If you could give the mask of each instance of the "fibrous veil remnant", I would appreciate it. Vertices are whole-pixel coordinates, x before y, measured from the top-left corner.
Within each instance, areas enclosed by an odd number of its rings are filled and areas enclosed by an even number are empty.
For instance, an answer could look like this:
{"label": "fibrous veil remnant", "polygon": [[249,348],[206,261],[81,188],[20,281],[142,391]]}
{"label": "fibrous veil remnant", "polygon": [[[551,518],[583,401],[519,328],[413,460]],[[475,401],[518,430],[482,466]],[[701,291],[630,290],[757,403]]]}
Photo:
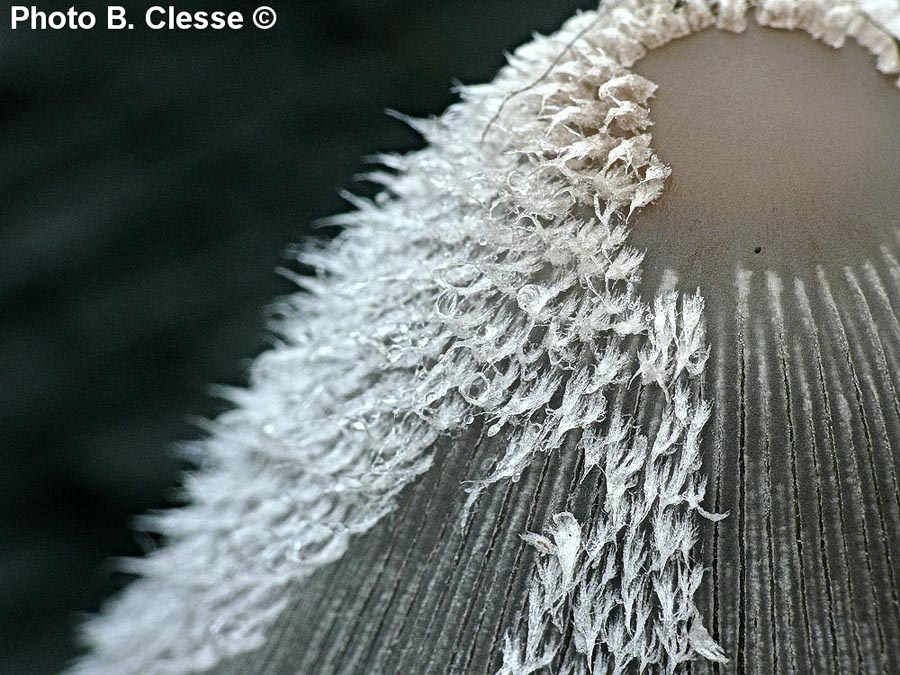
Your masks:
{"label": "fibrous veil remnant", "polygon": [[[644,299],[637,292],[642,254],[626,245],[628,218],[660,195],[670,170],[651,149],[649,103],[656,86],[628,69],[649,49],[710,26],[739,31],[746,25],[748,4],[740,0],[664,2],[616,1],[574,18],[559,32],[520,48],[492,84],[462,88],[462,100],[437,119],[410,122],[426,137],[428,148],[407,156],[382,156],[383,169],[369,176],[384,188],[373,202],[351,198],[357,210],[335,219],[345,230],[332,244],[301,256],[322,274],[298,280],[305,290],[283,301],[277,328],[283,341],[254,362],[249,388],[230,392],[236,408],[215,421],[200,450],[204,468],[188,480],[191,505],[164,514],[150,523],[169,540],[163,549],[130,565],[141,577],[85,628],[93,651],[75,669],[85,673],[180,673],[210,668],[232,655],[257,648],[287,601],[287,586],[343,555],[352,536],[364,533],[394,508],[400,491],[430,468],[435,441],[477,422],[506,446],[480,481],[459,490],[473,509],[480,493],[499,481],[516,480],[536,454],[574,447],[583,455],[584,472],[602,471],[606,492],[596,512],[579,516],[564,511],[552,517],[544,534],[524,533],[524,544],[537,547],[539,558],[527,598],[522,598],[524,629],[510,628],[503,647],[503,673],[531,673],[554,664],[564,673],[672,672],[695,657],[723,661],[726,656],[704,627],[693,597],[704,575],[695,549],[699,516],[718,518],[702,509],[705,481],[700,472],[700,435],[711,409],[698,387],[707,357],[700,292]],[[836,47],[850,34],[875,54],[882,72],[900,72],[895,38],[900,32],[900,9],[887,3],[772,0],[753,4],[761,24],[802,30]],[[606,397],[625,385],[659,395],[659,412],[648,429],[611,410]],[[559,645],[571,633],[575,656],[564,658]]]}

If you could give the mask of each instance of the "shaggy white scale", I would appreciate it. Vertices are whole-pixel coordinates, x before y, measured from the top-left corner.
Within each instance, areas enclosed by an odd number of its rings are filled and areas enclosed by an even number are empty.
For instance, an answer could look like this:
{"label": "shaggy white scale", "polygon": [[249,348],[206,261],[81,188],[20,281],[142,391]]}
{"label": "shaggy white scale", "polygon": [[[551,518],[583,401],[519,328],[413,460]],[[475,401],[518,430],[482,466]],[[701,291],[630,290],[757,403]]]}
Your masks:
{"label": "shaggy white scale", "polygon": [[[233,655],[257,648],[287,601],[286,587],[343,555],[352,536],[365,533],[394,508],[400,491],[429,469],[437,439],[483,420],[489,436],[503,437],[506,449],[480,481],[468,487],[468,506],[478,509],[478,495],[499,481],[516,480],[536,455],[574,446],[583,456],[584,472],[603,471],[604,501],[595,516],[582,524],[568,511],[554,515],[545,534],[523,535],[541,554],[529,589],[524,633],[509,630],[503,651],[502,673],[537,672],[558,658],[562,637],[571,631],[576,653],[559,665],[563,672],[675,672],[691,658],[726,659],[705,628],[693,598],[705,572],[694,553],[699,517],[719,519],[701,508],[706,482],[700,471],[700,434],[711,412],[697,385],[707,359],[701,293],[642,299],[638,287],[642,254],[626,245],[628,219],[660,195],[670,171],[652,149],[648,104],[656,85],[628,70],[647,50],[710,26],[740,32],[747,23],[748,2],[686,0],[679,2],[610,2],[519,49],[493,83],[461,89],[462,101],[436,120],[409,120],[430,144],[418,153],[380,158],[385,169],[369,176],[385,188],[373,203],[348,196],[358,210],[334,219],[345,230],[331,245],[301,255],[323,273],[297,281],[305,290],[283,301],[277,328],[283,342],[254,362],[249,389],[229,392],[236,408],[216,420],[197,453],[205,466],[187,481],[191,504],[148,521],[169,542],[160,551],[129,566],[142,576],[85,628],[92,650],[76,673],[178,673],[206,669]],[[849,35],[873,52],[881,72],[900,73],[895,35],[900,34],[900,9],[892,2],[785,1],[752,3],[760,24],[803,30],[837,48]],[[606,393],[622,385],[659,390],[665,404],[644,428],[608,408]]]}

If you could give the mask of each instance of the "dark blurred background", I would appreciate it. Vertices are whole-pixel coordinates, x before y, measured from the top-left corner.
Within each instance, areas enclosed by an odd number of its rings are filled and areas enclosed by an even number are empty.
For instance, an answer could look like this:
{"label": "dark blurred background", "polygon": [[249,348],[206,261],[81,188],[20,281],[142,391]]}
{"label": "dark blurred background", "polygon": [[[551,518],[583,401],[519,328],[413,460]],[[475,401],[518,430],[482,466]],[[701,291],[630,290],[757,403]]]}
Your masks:
{"label": "dark blurred background", "polygon": [[[135,31],[9,31],[10,3],[0,3],[0,568],[0,673],[56,673],[78,650],[73,634],[81,613],[95,611],[103,599],[126,582],[109,558],[140,554],[156,544],[128,528],[135,514],[177,504],[180,464],[172,446],[200,436],[190,417],[215,415],[220,408],[207,385],[244,383],[248,361],[267,345],[265,306],[292,287],[273,271],[291,264],[284,254],[287,244],[335,234],[314,221],[346,208],[337,191],[370,192],[352,178],[365,167],[361,158],[379,151],[415,149],[422,142],[410,129],[383,114],[387,107],[416,116],[438,114],[452,101],[451,83],[489,80],[508,52],[537,32],[552,32],[577,9],[595,6],[595,0],[307,0],[291,3],[268,0],[280,15],[274,29],[213,32],[151,31],[140,27],[147,2],[131,3]],[[178,9],[241,9],[248,18],[257,4],[224,2],[178,5]],[[45,11],[68,8],[69,3],[37,3]],[[89,8],[105,23],[105,6],[93,2]]]}

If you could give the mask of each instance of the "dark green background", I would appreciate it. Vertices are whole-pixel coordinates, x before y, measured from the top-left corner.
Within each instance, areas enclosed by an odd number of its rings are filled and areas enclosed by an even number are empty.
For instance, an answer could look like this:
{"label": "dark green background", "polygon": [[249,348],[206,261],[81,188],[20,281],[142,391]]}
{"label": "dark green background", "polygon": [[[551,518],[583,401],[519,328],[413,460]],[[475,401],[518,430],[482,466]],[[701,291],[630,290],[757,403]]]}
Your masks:
{"label": "dark green background", "polygon": [[[128,522],[139,512],[176,503],[180,466],[170,451],[175,443],[200,436],[189,417],[214,415],[220,406],[209,394],[209,383],[243,383],[248,360],[267,345],[264,308],[273,298],[292,289],[273,269],[290,263],[282,253],[289,243],[334,233],[314,226],[315,220],[346,208],[337,191],[346,187],[365,193],[368,187],[352,182],[366,154],[419,147],[417,135],[382,112],[389,107],[418,117],[438,113],[452,100],[451,81],[484,82],[503,62],[503,53],[526,41],[532,31],[551,32],[578,8],[592,8],[592,0],[448,0],[428,2],[359,0],[269,2],[279,13],[278,25],[267,33],[250,28],[235,33],[133,32],[10,32],[9,2],[0,6],[0,453],[0,673],[56,672],[77,650],[72,636],[79,612],[95,610],[103,598],[124,582],[109,557],[139,554],[156,544],[129,531]],[[248,17],[257,4],[224,2],[204,8],[243,9]],[[136,24],[148,2],[133,3]],[[102,24],[104,5],[80,5],[96,12]],[[51,2],[38,5],[47,11],[69,5]]]}

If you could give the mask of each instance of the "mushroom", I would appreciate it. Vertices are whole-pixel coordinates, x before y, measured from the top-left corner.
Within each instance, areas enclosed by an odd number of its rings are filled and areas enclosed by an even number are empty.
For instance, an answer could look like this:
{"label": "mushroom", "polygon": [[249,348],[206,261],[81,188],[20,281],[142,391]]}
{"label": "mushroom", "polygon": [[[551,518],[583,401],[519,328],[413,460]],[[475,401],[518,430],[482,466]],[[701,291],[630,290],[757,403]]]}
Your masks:
{"label": "mushroom", "polygon": [[257,359],[250,386],[205,442],[211,466],[192,481],[193,504],[157,519],[170,544],[136,566],[144,576],[87,628],[94,649],[79,672],[504,672],[681,672],[691,660],[696,672],[877,672],[900,661],[900,459],[900,329],[894,309],[900,298],[900,93],[896,88],[900,7],[885,3],[794,0],[668,2],[617,0],[574,18],[556,34],[523,46],[491,85],[462,88],[462,100],[437,120],[411,121],[431,145],[406,157],[385,156],[380,197],[335,220],[349,227],[328,250],[304,254],[324,275],[304,282],[282,319],[283,344]]}

